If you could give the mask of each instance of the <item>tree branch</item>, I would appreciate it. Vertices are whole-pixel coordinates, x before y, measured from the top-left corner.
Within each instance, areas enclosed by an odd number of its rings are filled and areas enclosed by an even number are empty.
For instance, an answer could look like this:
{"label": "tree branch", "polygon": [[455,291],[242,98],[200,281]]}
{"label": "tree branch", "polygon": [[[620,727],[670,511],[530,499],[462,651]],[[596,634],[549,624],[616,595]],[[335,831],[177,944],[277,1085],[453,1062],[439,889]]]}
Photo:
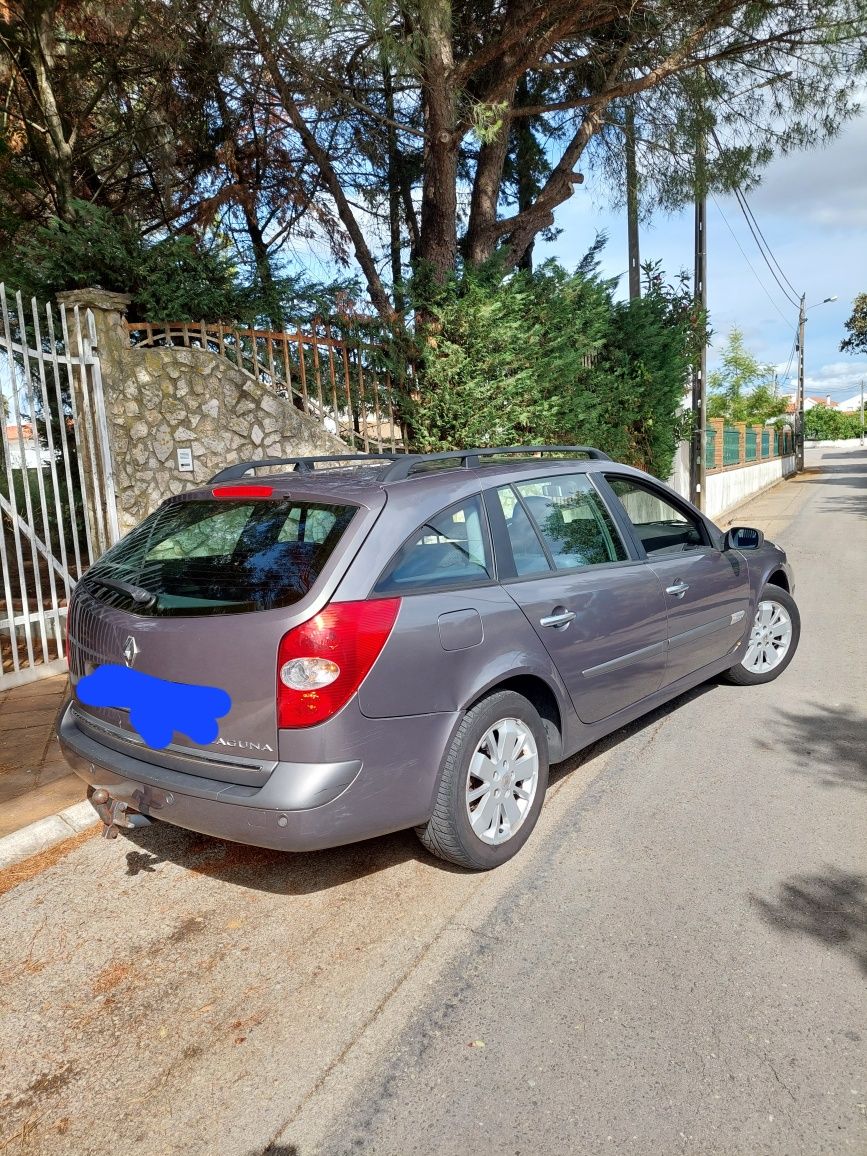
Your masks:
{"label": "tree branch", "polygon": [[368,245],[329,156],[321,146],[299,111],[296,101],[277,61],[270,38],[251,0],[241,0],[241,9],[251,29],[259,51],[271,77],[290,122],[308,153],[320,171],[324,183],[335,203],[340,218],[354,246],[355,254],[366,280],[373,305],[384,320],[391,321],[393,316],[392,306]]}

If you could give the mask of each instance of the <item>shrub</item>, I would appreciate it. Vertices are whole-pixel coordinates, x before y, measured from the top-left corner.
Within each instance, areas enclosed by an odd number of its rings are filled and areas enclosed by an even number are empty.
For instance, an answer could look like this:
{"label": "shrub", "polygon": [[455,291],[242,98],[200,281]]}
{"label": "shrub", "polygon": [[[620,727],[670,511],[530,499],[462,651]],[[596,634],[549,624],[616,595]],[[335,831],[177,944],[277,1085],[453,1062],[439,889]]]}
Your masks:
{"label": "shrub", "polygon": [[598,277],[595,248],[573,274],[550,261],[534,273],[519,271],[502,280],[493,269],[467,274],[425,305],[426,323],[422,336],[418,402],[412,420],[414,448],[425,451],[518,443],[589,444],[667,478],[683,424],[679,411],[686,387],[695,318],[687,291],[666,286],[657,268],[648,268],[645,297],[628,303],[612,301],[613,283]]}

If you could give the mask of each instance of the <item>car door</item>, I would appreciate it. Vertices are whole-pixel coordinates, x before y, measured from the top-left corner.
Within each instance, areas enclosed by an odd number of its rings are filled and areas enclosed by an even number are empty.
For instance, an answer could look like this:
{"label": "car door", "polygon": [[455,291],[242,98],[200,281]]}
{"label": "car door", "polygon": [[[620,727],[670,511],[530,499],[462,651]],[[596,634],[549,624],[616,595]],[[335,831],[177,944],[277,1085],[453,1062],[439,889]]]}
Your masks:
{"label": "car door", "polygon": [[661,685],[665,664],[666,622],[665,594],[653,569],[633,557],[586,473],[573,473],[535,478],[497,487],[486,494],[501,584],[525,615],[561,674],[580,720],[595,723],[649,696]]}
{"label": "car door", "polygon": [[616,512],[628,521],[665,593],[668,619],[668,654],[663,685],[669,685],[708,666],[732,651],[744,632],[750,594],[747,567],[737,551],[723,551],[716,546],[698,512],[648,480],[606,471],[604,477],[618,507]]}

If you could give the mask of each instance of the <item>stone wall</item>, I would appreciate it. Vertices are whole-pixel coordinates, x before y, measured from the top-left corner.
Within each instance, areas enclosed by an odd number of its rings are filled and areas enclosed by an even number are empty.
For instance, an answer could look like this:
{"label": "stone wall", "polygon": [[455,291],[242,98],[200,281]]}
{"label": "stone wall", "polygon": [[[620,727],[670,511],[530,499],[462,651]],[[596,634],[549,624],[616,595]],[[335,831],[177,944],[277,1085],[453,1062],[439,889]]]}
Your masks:
{"label": "stone wall", "polygon": [[[224,466],[248,459],[348,452],[346,445],[305,414],[218,354],[192,348],[131,348],[122,320],[129,298],[96,290],[81,290],[59,295],[63,305],[92,309],[95,320],[121,533],[126,533],[165,498],[204,483]],[[178,450],[191,452],[192,470],[181,470]]]}

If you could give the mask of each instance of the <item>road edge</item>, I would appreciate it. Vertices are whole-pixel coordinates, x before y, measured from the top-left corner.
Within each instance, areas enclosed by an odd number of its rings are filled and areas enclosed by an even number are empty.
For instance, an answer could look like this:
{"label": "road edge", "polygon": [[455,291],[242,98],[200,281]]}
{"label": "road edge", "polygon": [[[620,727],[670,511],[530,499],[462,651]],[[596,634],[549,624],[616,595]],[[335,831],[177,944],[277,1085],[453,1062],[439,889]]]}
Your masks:
{"label": "road edge", "polygon": [[5,869],[52,847],[98,823],[99,819],[90,803],[86,800],[66,808],[54,815],[36,821],[0,839],[0,870]]}

